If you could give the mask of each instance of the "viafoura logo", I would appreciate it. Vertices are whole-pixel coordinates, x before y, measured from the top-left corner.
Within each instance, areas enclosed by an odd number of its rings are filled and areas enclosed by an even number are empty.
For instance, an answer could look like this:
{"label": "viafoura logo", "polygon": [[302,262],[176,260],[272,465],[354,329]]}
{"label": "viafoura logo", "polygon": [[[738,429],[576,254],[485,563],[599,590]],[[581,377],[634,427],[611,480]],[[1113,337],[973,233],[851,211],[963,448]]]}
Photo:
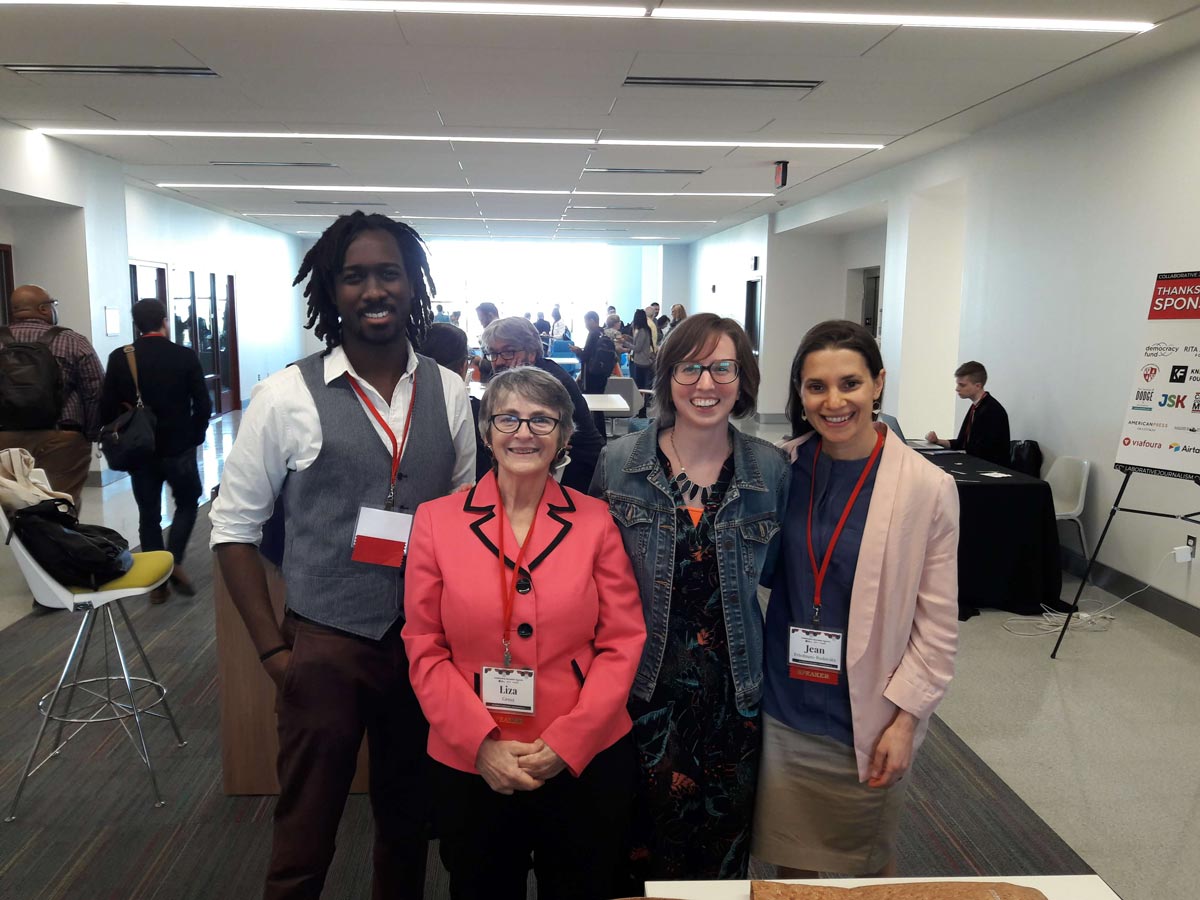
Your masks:
{"label": "viafoura logo", "polygon": [[1160,449],[1164,446],[1161,442],[1132,438],[1125,436],[1122,440],[1123,446],[1130,447],[1135,447],[1151,449]]}

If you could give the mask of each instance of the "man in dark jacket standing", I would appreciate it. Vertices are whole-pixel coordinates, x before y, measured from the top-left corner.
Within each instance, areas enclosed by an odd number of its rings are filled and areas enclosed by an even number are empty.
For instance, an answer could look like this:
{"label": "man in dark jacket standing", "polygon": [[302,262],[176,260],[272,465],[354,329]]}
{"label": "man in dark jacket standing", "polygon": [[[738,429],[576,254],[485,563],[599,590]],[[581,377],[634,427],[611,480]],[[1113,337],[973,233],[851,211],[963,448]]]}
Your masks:
{"label": "man in dark jacket standing", "polygon": [[[133,343],[142,398],[156,418],[156,452],[154,460],[131,472],[133,491],[139,510],[139,533],[142,551],[165,549],[161,525],[161,494],[164,481],[170,486],[176,509],[167,547],[176,561],[170,582],[180,593],[191,596],[195,588],[180,566],[195,522],[202,489],[195,449],[204,442],[212,407],[198,357],[194,351],[174,343],[167,336],[167,312],[160,300],[139,300],[133,307],[134,326],[141,336]],[[101,404],[103,421],[112,421],[124,408],[136,404],[137,392],[123,346],[110,353]],[[165,585],[152,592],[151,602],[162,603],[170,591]]]}

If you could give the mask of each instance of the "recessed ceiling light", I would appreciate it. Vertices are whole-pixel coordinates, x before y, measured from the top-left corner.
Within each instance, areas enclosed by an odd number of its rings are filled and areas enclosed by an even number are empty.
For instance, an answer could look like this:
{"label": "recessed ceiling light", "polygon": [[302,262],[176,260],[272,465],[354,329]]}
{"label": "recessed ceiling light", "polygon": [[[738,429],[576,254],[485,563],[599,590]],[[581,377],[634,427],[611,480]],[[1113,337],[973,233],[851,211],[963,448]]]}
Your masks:
{"label": "recessed ceiling light", "polygon": [[207,67],[126,65],[68,65],[46,64],[7,64],[2,67],[15,73],[26,74],[102,75],[197,77],[219,77],[218,73]]}
{"label": "recessed ceiling light", "polygon": [[1155,27],[1153,23],[1129,21],[1003,17],[851,13],[775,10],[668,8],[654,8],[651,13],[652,18],[699,21],[724,21],[843,25],[868,25],[947,28],[971,28],[1135,33],[1145,32]]}
{"label": "recessed ceiling light", "polygon": [[818,80],[694,77],[662,76],[626,76],[623,85],[632,86],[679,87],[691,88],[784,89],[812,91],[823,83]]}
{"label": "recessed ceiling light", "polygon": [[[624,224],[677,224],[681,225],[704,224],[716,224],[718,220],[664,220],[642,219],[567,219],[562,217],[556,218],[527,218],[472,216],[464,217],[407,215],[401,212],[394,212],[390,217],[411,221],[432,221],[495,222],[581,223]],[[336,218],[338,214],[280,213],[242,213],[243,217],[256,218]]]}
{"label": "recessed ceiling light", "polygon": [[339,168],[336,164],[329,162],[294,162],[272,161],[209,161],[209,166],[257,167],[288,167],[311,168]]}
{"label": "recessed ceiling light", "polygon": [[653,206],[631,206],[609,205],[579,205],[571,204],[567,210],[599,210],[622,211],[653,211],[657,208]]}
{"label": "recessed ceiling light", "polygon": [[637,174],[670,175],[704,175],[705,169],[645,168],[615,168],[585,167],[582,172],[594,174]]}
{"label": "recessed ceiling light", "polygon": [[597,233],[614,232],[628,232],[627,228],[596,228],[574,227],[560,227],[557,231],[564,232],[593,232]]}
{"label": "recessed ceiling light", "polygon": [[254,190],[359,193],[423,193],[428,194],[451,193],[559,196],[635,196],[713,198],[760,198],[773,197],[774,193],[760,192],[648,192],[624,191],[595,191],[532,189],[489,189],[470,187],[451,187],[314,185],[185,183],[158,183],[157,187],[168,189],[195,190]]}
{"label": "recessed ceiling light", "polygon": [[645,6],[581,5],[534,3],[446,2],[409,2],[405,0],[31,0],[0,0],[0,5],[85,6],[159,7],[205,9],[253,9],[303,11],[449,14],[472,15],[645,18]]}
{"label": "recessed ceiling light", "polygon": [[352,133],[268,132],[234,131],[208,131],[165,129],[101,129],[48,127],[35,130],[49,136],[142,137],[175,138],[224,138],[300,140],[353,140],[364,141],[527,144],[531,145],[665,147],[776,149],[840,149],[873,150],[882,149],[884,145],[875,143],[768,141],[710,140],[676,140],[597,138],[563,138],[532,136],[452,136]]}
{"label": "recessed ceiling light", "polygon": [[385,206],[389,205],[382,202],[326,200],[295,200],[294,203],[300,205],[317,205],[340,206],[371,207]]}

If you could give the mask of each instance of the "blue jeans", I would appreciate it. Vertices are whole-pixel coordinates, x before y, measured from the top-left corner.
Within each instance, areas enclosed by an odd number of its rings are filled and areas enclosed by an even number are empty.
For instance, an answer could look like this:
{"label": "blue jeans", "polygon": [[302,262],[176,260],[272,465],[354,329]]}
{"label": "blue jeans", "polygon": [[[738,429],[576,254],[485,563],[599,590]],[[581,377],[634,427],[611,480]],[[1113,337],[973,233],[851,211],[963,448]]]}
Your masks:
{"label": "blue jeans", "polygon": [[131,472],[133,493],[139,509],[139,534],[142,551],[164,550],[164,542],[161,527],[161,495],[164,482],[170,487],[175,503],[175,515],[166,548],[172,553],[176,564],[182,563],[187,545],[196,520],[198,503],[202,489],[196,458],[196,448],[192,447],[177,456],[156,458],[146,465]]}

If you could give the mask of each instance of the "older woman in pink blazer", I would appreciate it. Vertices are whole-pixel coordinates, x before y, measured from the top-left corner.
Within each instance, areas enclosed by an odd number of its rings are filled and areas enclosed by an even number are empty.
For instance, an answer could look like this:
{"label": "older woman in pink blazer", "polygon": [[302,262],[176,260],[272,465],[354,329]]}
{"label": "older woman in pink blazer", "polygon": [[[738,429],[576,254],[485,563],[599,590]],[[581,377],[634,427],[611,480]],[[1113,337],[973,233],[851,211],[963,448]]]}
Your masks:
{"label": "older woman in pink blazer", "polygon": [[893,873],[896,832],[912,759],[952,676],[957,640],[958,499],[953,479],[917,454],[875,419],[886,377],[877,342],[862,326],[845,320],[819,323],[804,337],[793,363],[789,411],[797,438],[788,444],[793,458],[789,500],[765,627],[764,741],[754,827],[753,853],[791,877],[814,877],[819,870],[857,876]]}
{"label": "older woman in pink blazer", "polygon": [[533,367],[520,367],[493,377],[481,405],[479,426],[496,465],[471,491],[422,504],[415,515],[407,563],[404,637],[413,689],[430,724],[428,751],[433,760],[434,821],[454,898],[525,899],[528,869],[535,867],[541,897],[601,898],[614,896],[624,853],[636,765],[626,704],[645,639],[644,617],[631,565],[606,503],[558,485],[549,474],[570,440],[573,403],[556,378]]}

